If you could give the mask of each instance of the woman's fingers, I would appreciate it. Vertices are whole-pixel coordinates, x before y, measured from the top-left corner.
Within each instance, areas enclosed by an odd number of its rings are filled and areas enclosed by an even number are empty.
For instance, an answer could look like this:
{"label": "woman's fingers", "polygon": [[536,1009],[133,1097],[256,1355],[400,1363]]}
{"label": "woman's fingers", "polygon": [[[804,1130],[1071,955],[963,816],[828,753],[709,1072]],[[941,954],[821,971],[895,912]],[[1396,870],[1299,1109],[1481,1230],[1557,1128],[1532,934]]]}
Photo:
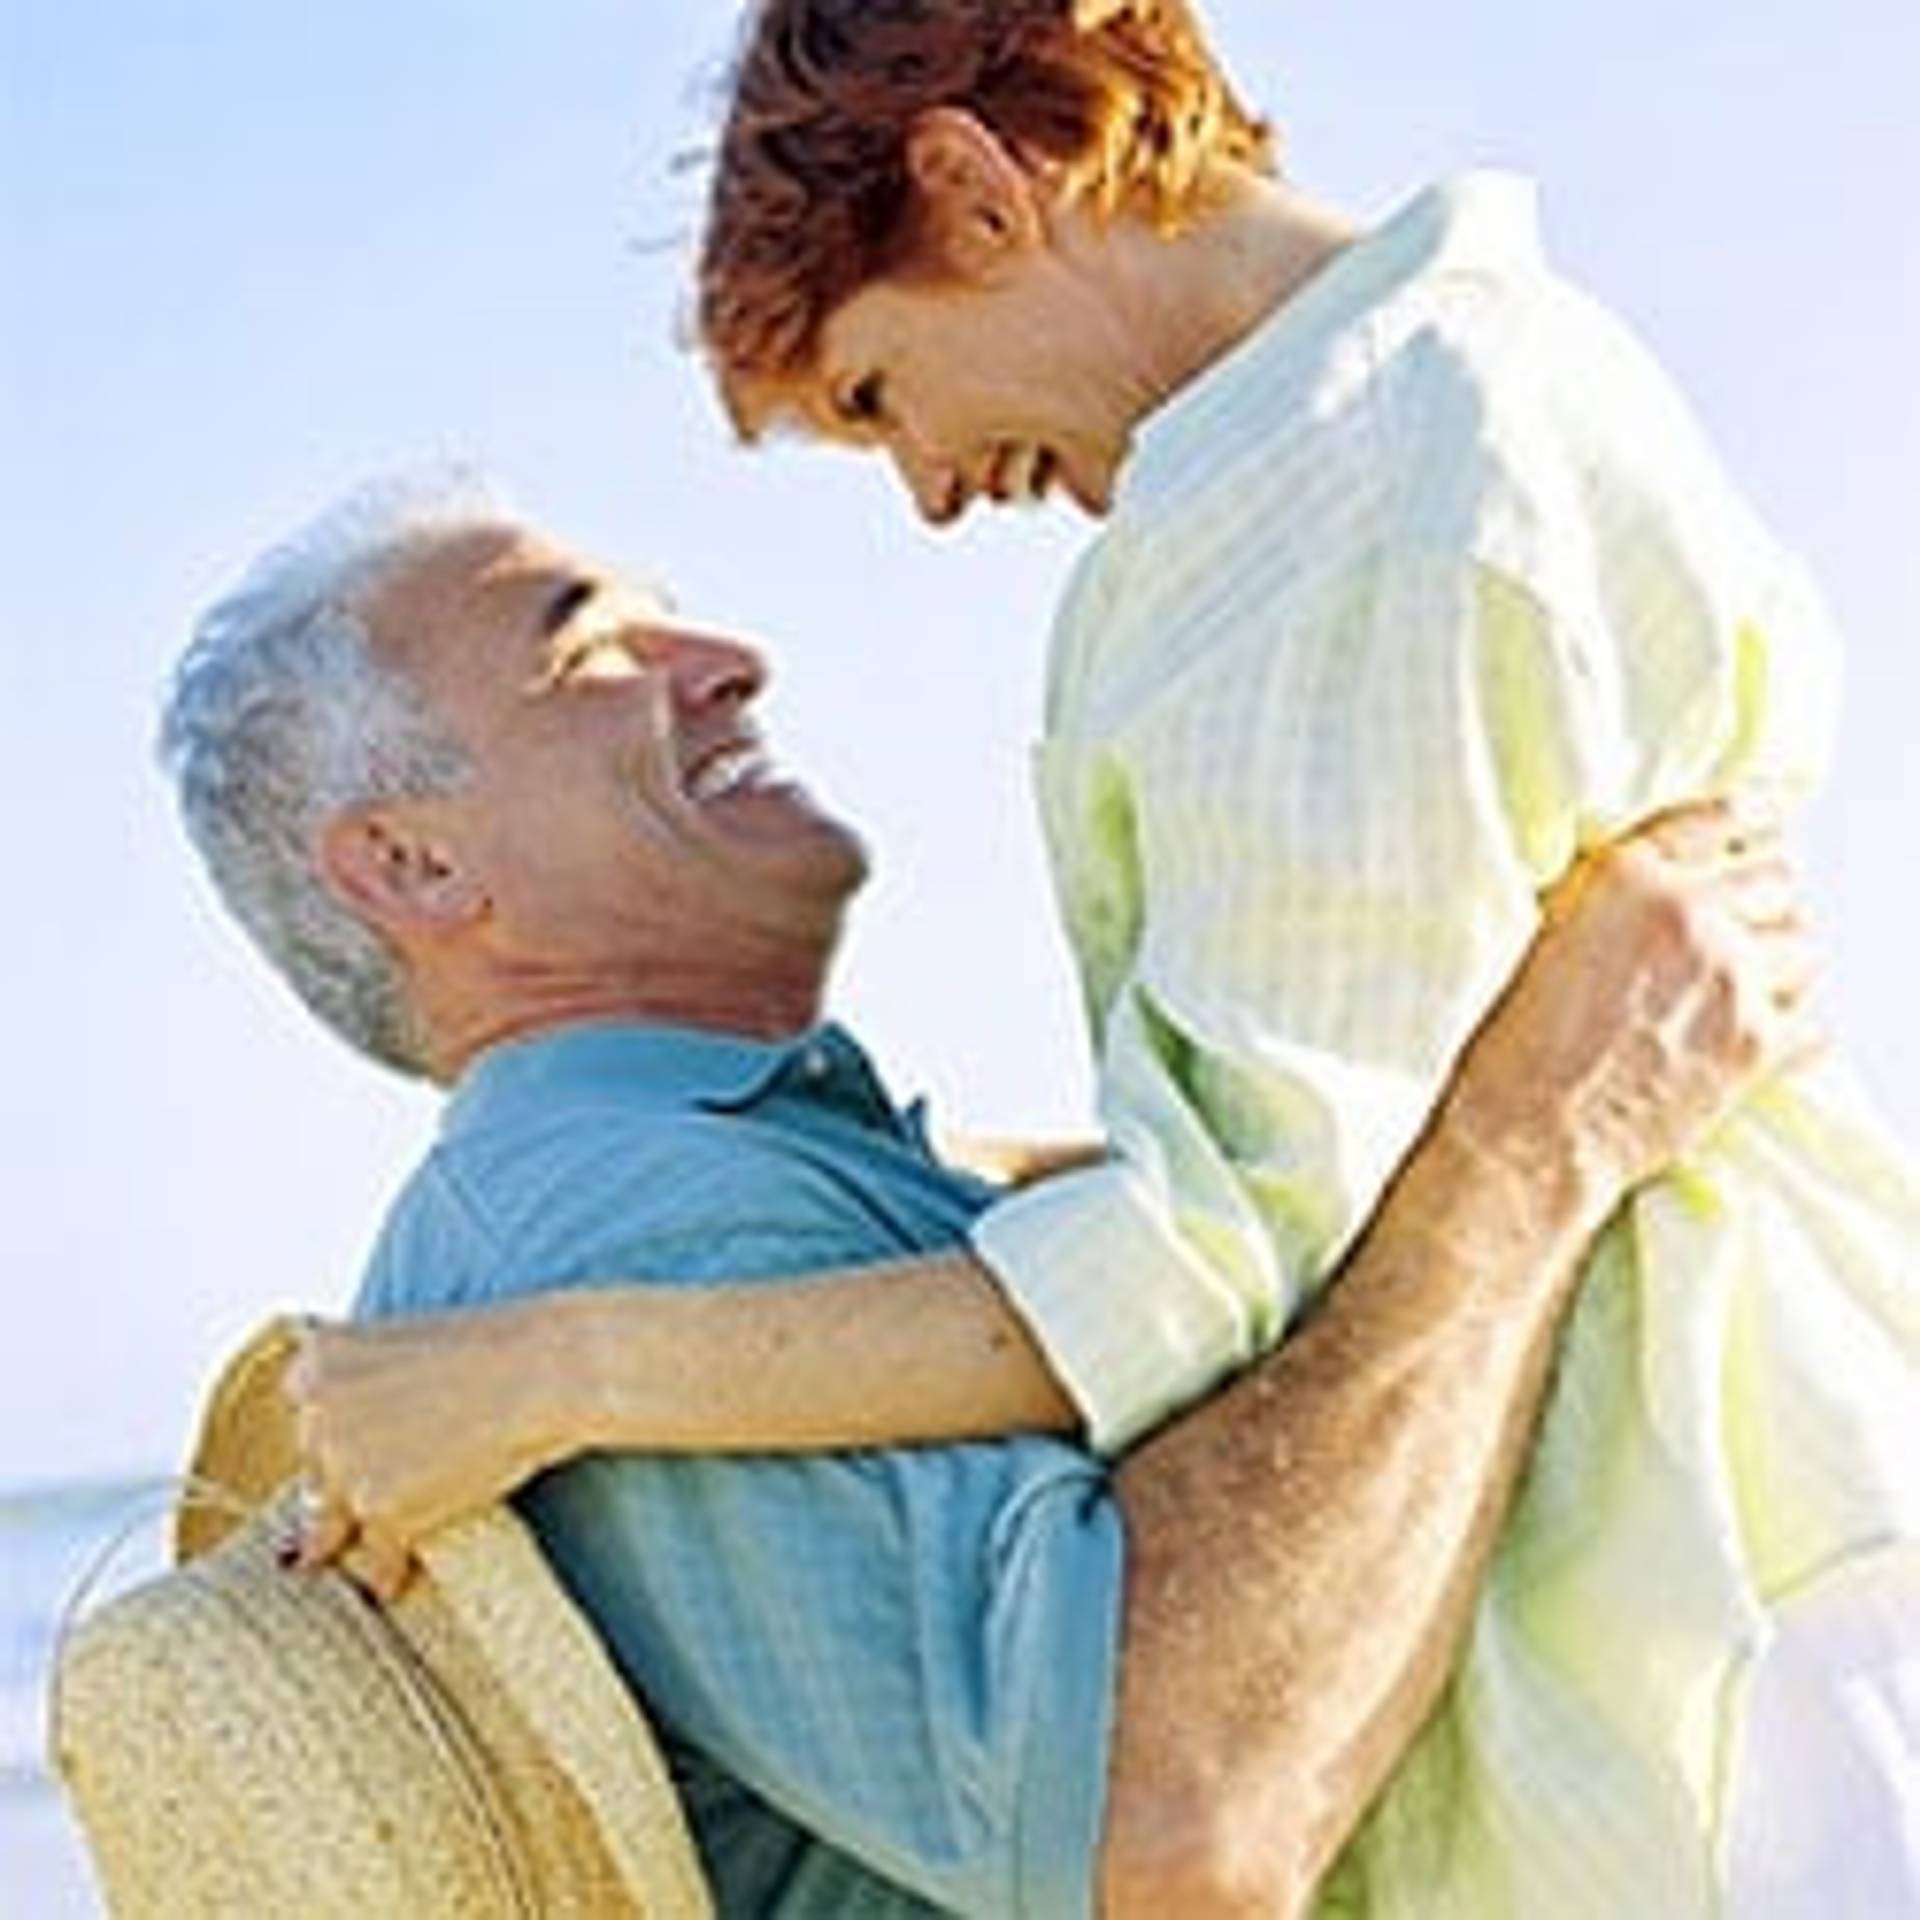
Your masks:
{"label": "woman's fingers", "polygon": [[406,1548],[355,1503],[335,1447],[329,1444],[321,1402],[322,1385],[330,1373],[330,1349],[342,1336],[319,1319],[309,1319],[300,1326],[295,1351],[283,1377],[283,1388],[293,1407],[302,1478],[289,1563],[304,1572],[335,1564],[367,1592],[382,1600],[395,1597],[404,1585],[411,1560]]}
{"label": "woman's fingers", "polygon": [[358,1524],[347,1504],[326,1490],[320,1482],[308,1477],[301,1486],[296,1507],[293,1538],[290,1543],[289,1562],[305,1570],[332,1563],[350,1544],[358,1532]]}
{"label": "woman's fingers", "polygon": [[415,1567],[411,1543],[441,1518],[438,1474],[442,1449],[453,1441],[430,1398],[423,1398],[419,1330],[345,1327],[314,1320],[303,1325],[282,1383],[293,1409],[303,1486],[287,1563],[306,1571],[333,1565],[382,1603],[398,1597]]}
{"label": "woman's fingers", "polygon": [[403,1544],[376,1527],[368,1527],[361,1530],[340,1556],[339,1563],[342,1572],[372,1598],[388,1605],[399,1597],[411,1576],[414,1564],[411,1554]]}

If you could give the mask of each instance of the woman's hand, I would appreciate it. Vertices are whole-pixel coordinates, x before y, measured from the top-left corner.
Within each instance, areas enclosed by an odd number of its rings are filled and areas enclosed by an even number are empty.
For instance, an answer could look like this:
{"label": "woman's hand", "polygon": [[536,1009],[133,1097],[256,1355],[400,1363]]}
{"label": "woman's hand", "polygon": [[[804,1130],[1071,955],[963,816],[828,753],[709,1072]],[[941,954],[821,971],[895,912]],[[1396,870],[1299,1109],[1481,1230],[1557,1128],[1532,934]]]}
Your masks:
{"label": "woman's hand", "polygon": [[302,1566],[336,1563],[377,1598],[392,1598],[406,1582],[413,1545],[438,1528],[502,1497],[536,1473],[588,1451],[723,1455],[828,1451],[1076,1430],[1078,1415],[1019,1316],[968,1251],[949,1248],[896,1261],[784,1278],[678,1287],[608,1281],[468,1311],[367,1326],[310,1325],[286,1376],[308,1488],[295,1557]]}
{"label": "woman's hand", "polygon": [[314,1321],[307,1326],[286,1376],[306,1482],[295,1563],[307,1569],[335,1562],[378,1600],[397,1598],[410,1573],[414,1545],[443,1526],[501,1499],[568,1450],[549,1409],[564,1402],[546,1383],[565,1376],[566,1307],[560,1299],[544,1297],[489,1311],[351,1326]]}

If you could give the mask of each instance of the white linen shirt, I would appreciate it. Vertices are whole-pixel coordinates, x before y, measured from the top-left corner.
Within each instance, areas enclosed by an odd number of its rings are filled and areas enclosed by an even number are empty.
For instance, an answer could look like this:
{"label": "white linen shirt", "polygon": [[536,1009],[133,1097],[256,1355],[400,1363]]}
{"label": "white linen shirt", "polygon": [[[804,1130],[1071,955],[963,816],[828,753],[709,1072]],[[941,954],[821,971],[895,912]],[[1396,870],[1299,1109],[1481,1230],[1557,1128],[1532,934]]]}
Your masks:
{"label": "white linen shirt", "polygon": [[[1108,526],[1080,569],[1058,621],[1037,782],[1056,883],[1095,1034],[1108,1161],[1007,1198],[976,1223],[973,1242],[1035,1331],[1102,1449],[1120,1448],[1274,1343],[1353,1242],[1539,924],[1538,896],[1579,853],[1675,802],[1748,786],[1803,793],[1826,757],[1836,705],[1839,651],[1812,591],[1729,484],[1672,386],[1621,326],[1544,264],[1526,184],[1484,175],[1433,190],[1339,256],[1269,321],[1143,425]],[[1731,1873],[1720,1838],[1744,1692],[1772,1640],[1771,1605],[1854,1556],[1920,1536],[1920,1182],[1838,1089],[1800,1081],[1758,1096],[1690,1164],[1640,1191],[1595,1248],[1529,1483],[1508,1526],[1461,1678],[1336,1878],[1329,1903],[1380,1914],[1709,1913]]]}

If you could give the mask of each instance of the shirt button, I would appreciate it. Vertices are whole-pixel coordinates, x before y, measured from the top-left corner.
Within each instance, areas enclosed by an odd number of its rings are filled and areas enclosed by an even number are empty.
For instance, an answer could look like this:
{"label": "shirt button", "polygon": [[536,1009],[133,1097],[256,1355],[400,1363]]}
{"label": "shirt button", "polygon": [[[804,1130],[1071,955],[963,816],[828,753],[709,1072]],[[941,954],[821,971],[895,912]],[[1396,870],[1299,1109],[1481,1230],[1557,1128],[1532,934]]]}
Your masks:
{"label": "shirt button", "polygon": [[831,1073],[832,1063],[826,1048],[817,1043],[807,1047],[802,1056],[801,1064],[803,1076],[808,1082],[816,1085],[825,1081]]}

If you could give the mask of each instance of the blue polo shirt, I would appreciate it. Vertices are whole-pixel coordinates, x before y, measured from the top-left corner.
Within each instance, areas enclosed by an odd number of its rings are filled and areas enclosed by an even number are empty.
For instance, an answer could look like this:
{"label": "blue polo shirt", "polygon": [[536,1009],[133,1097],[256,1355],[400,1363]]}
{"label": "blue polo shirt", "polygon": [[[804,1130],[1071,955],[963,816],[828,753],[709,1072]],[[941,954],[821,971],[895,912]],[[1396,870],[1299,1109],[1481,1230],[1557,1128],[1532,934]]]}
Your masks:
{"label": "blue polo shirt", "polygon": [[[1078,1449],[1038,1436],[996,1443],[802,1457],[704,1459],[595,1454],[541,1477],[518,1500],[559,1573],[644,1701],[674,1768],[723,1915],[1087,1915],[1102,1812],[1119,1622],[1122,1529],[1103,1468]],[[500,1047],[480,1057],[453,1092],[436,1145],[398,1198],[373,1255],[356,1311],[370,1318],[486,1304],[557,1286],[631,1279],[689,1286],[895,1258],[956,1245],[991,1192],[934,1161],[916,1115],[898,1112],[852,1038],[827,1026],[785,1044],[635,1025],[584,1025]]]}

